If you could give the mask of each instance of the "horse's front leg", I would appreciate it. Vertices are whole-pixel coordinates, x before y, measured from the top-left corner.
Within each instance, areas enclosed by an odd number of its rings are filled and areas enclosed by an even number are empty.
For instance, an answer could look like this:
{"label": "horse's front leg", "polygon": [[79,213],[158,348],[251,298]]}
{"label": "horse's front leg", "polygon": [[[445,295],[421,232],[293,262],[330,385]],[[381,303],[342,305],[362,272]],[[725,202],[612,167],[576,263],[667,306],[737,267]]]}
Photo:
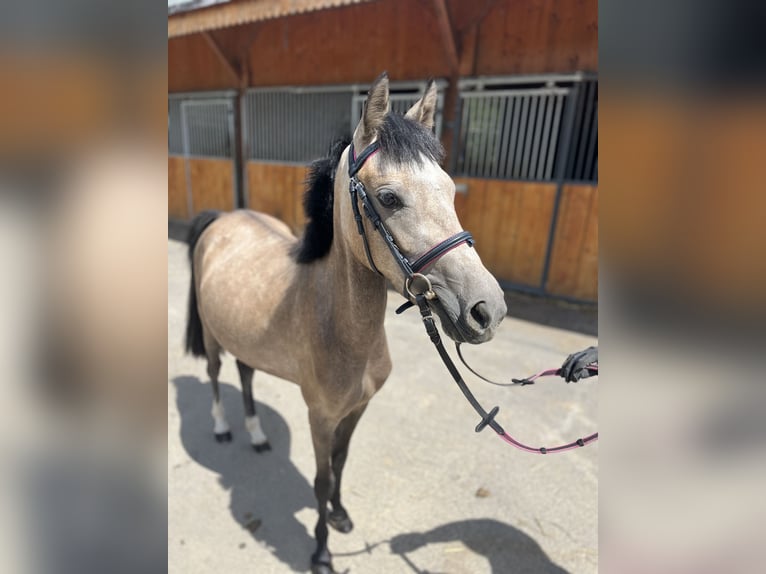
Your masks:
{"label": "horse's front leg", "polygon": [[337,423],[309,410],[309,417],[316,462],[316,475],[314,485],[314,489],[318,507],[318,519],[315,529],[315,535],[317,544],[315,553],[311,556],[312,574],[333,574],[331,555],[327,546],[328,532],[327,522],[328,502],[334,490],[334,477],[331,462],[334,435]]}
{"label": "horse's front leg", "polygon": [[353,528],[353,524],[346,510],[341,503],[341,489],[342,475],[347,458],[350,440],[355,428],[366,408],[366,403],[353,411],[342,420],[336,429],[334,438],[332,454],[332,468],[335,479],[334,487],[331,499],[332,510],[329,515],[328,519],[331,526],[342,533],[349,533]]}

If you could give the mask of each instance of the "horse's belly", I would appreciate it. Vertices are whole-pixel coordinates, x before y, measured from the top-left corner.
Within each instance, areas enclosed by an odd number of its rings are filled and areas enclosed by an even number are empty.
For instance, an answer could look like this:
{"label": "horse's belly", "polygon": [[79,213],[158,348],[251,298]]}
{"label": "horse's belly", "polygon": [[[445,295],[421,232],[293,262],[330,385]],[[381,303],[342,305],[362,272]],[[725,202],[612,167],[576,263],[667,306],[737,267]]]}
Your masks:
{"label": "horse's belly", "polygon": [[296,264],[288,253],[294,242],[289,235],[275,228],[269,218],[247,212],[222,216],[228,219],[208,237],[199,258],[198,303],[204,325],[223,348],[250,366],[292,381],[297,380],[297,345],[290,343],[290,333],[294,315],[290,300],[293,294]]}

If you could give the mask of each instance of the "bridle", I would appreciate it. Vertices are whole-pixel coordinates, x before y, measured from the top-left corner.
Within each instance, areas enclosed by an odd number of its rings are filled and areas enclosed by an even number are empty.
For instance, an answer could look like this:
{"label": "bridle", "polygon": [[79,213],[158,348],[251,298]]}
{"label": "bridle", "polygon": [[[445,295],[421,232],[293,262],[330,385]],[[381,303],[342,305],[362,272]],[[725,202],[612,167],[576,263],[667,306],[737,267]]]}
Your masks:
{"label": "bridle", "polygon": [[[402,295],[409,300],[397,312],[401,312],[413,305],[409,299],[414,299],[429,337],[458,387],[481,419],[474,431],[478,433],[488,426],[507,443],[527,452],[539,454],[557,453],[584,446],[598,440],[598,432],[557,447],[530,447],[516,440],[505,432],[495,418],[500,408],[495,406],[488,413],[481,405],[470,390],[444,347],[428,301],[437,299],[429,279],[420,272],[450,251],[465,243],[471,248],[475,243],[469,231],[461,231],[438,243],[412,262],[404,255],[367,194],[364,184],[356,176],[366,161],[381,148],[377,141],[370,143],[357,157],[352,141],[349,147],[348,158],[349,191],[358,233],[362,237],[365,251],[371,270],[382,276],[372,257],[359,206],[361,200],[364,213],[379,233],[405,277]],[[521,386],[532,383],[538,377],[557,373],[551,369],[525,379],[514,379],[514,384]],[[468,368],[482,379],[487,380],[469,367],[461,356],[459,344],[455,344],[459,355]]]}
{"label": "bridle", "polygon": [[373,260],[358,203],[361,199],[364,212],[382,238],[405,277],[404,287],[402,293],[406,298],[408,293],[414,299],[416,293],[410,290],[417,285],[424,286],[417,291],[424,293],[427,299],[435,299],[436,296],[431,287],[430,280],[419,272],[432,264],[448,252],[464,243],[471,247],[475,243],[469,231],[458,232],[437,244],[411,263],[398,246],[370,199],[364,186],[357,176],[364,163],[374,154],[379,151],[379,143],[376,141],[368,145],[357,157],[352,140],[349,149],[348,158],[351,201],[358,232],[362,236],[365,252],[371,268],[377,274],[383,276]]}

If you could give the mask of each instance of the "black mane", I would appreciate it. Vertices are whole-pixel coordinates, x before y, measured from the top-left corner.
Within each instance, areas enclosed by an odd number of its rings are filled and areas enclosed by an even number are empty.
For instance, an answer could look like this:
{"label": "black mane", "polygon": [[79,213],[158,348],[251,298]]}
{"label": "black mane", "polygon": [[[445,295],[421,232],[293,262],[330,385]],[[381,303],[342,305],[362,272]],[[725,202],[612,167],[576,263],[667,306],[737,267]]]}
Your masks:
{"label": "black mane", "polygon": [[298,263],[309,263],[325,256],[329,252],[333,238],[333,197],[335,173],[343,152],[350,142],[350,138],[342,138],[332,143],[327,157],[313,162],[310,167],[303,199],[304,212],[308,221],[303,234],[293,253]]}
{"label": "black mane", "polygon": [[[307,219],[307,224],[302,237],[293,252],[297,262],[303,264],[309,263],[322,258],[328,254],[333,240],[333,195],[335,174],[343,152],[350,142],[350,138],[342,138],[332,143],[327,157],[313,162],[310,167],[303,199],[304,212]],[[440,163],[444,156],[443,147],[432,131],[419,123],[394,113],[388,113],[378,131],[377,136],[383,161],[401,165],[414,162],[422,166],[423,156],[427,159]]]}

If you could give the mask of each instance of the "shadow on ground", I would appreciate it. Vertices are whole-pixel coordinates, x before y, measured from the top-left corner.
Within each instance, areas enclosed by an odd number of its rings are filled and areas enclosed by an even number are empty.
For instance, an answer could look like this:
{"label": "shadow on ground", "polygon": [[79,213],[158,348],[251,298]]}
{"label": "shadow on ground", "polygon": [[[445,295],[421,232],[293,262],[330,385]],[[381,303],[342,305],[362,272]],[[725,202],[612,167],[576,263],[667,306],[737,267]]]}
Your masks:
{"label": "shadow on ground", "polygon": [[389,543],[392,552],[400,556],[408,569],[417,574],[436,574],[436,572],[424,568],[425,564],[417,564],[415,560],[407,555],[424,546],[441,543],[459,542],[476,554],[483,556],[488,560],[492,574],[567,574],[567,571],[552,562],[534,539],[516,528],[501,522],[489,519],[475,519],[449,523],[422,533],[412,533],[396,536]]}
{"label": "shadow on ground", "polygon": [[210,412],[212,393],[210,385],[201,383],[196,377],[183,376],[172,379],[176,389],[176,402],[181,421],[181,439],[184,449],[195,462],[218,474],[221,487],[230,491],[230,509],[233,519],[243,527],[243,536],[252,536],[255,541],[266,546],[277,558],[294,571],[303,572],[308,570],[310,556],[314,549],[313,539],[294,515],[302,509],[315,506],[313,488],[289,459],[291,434],[285,420],[272,408],[260,402],[256,402],[256,408],[273,450],[259,455],[252,450],[244,424],[244,415],[240,390],[231,385],[220,383],[221,396],[234,437],[233,442],[218,444],[214,439]]}
{"label": "shadow on ground", "polygon": [[[176,390],[176,403],[181,420],[181,442],[190,459],[218,474],[220,486],[230,492],[230,511],[233,518],[243,529],[243,537],[250,536],[261,545],[265,545],[280,561],[295,572],[306,572],[314,545],[313,537],[294,516],[298,511],[315,505],[312,487],[289,459],[291,435],[287,424],[280,414],[266,404],[258,402],[257,409],[272,446],[272,451],[258,455],[252,450],[244,426],[240,389],[228,384],[220,383],[221,396],[234,437],[231,443],[220,444],[214,441],[210,411],[212,396],[210,385],[192,376],[181,376],[172,380]],[[418,564],[410,554],[423,547],[432,544],[459,542],[476,554],[486,557],[493,574],[521,574],[525,573],[566,574],[565,570],[552,563],[536,541],[518,529],[498,521],[487,519],[475,519],[449,523],[428,531],[401,534],[373,546],[389,546],[391,551],[402,559],[402,572],[410,571],[418,574],[435,573],[425,564]]]}
{"label": "shadow on ground", "polygon": [[596,304],[578,303],[572,303],[557,299],[513,291],[505,291],[505,300],[508,311],[507,316],[539,324],[581,333],[592,336],[598,336],[598,308]]}

